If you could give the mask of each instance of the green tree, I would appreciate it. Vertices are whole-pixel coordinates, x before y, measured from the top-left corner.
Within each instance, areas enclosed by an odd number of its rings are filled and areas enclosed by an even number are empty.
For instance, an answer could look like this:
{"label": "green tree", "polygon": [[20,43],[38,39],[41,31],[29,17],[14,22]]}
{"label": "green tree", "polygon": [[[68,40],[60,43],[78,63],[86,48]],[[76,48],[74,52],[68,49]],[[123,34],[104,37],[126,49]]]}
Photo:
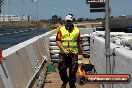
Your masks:
{"label": "green tree", "polygon": [[87,19],[86,17],[85,21],[89,21],[88,17]]}
{"label": "green tree", "polygon": [[80,18],[76,21],[80,22],[84,21],[84,18]]}
{"label": "green tree", "polygon": [[52,21],[51,22],[55,24],[58,23],[62,22],[62,21],[61,17],[57,15],[53,15],[52,17]]}

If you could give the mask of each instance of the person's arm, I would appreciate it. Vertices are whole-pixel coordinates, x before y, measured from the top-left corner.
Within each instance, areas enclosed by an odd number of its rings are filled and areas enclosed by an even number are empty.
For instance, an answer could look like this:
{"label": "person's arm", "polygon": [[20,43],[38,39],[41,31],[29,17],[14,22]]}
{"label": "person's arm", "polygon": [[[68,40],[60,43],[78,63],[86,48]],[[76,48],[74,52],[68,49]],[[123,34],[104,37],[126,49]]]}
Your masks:
{"label": "person's arm", "polygon": [[89,58],[89,56],[84,50],[82,44],[82,40],[79,32],[78,38],[78,42],[79,50],[79,54],[83,55],[84,58]]}
{"label": "person's arm", "polygon": [[60,31],[58,31],[56,38],[56,42],[59,48],[66,54],[70,53],[63,47],[63,46],[61,42],[62,35]]}
{"label": "person's arm", "polygon": [[79,48],[79,54],[83,54],[84,52],[83,45],[82,47],[82,42],[80,34],[80,31],[77,39],[77,41]]}

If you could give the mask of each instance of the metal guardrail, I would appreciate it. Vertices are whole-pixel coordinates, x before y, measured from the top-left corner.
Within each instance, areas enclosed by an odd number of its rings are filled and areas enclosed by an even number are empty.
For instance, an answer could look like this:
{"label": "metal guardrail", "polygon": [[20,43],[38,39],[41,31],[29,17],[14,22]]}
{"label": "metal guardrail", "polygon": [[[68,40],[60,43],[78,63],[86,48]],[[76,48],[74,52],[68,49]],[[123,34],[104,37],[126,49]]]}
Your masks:
{"label": "metal guardrail", "polygon": [[0,63],[0,88],[41,88],[43,85],[45,77],[47,70],[46,66],[47,60],[51,59],[50,58],[49,51],[49,37],[55,33],[57,31],[55,30],[48,32],[39,36],[37,36],[33,38],[19,44],[5,50],[3,50],[2,54],[6,59],[5,61],[1,62]]}

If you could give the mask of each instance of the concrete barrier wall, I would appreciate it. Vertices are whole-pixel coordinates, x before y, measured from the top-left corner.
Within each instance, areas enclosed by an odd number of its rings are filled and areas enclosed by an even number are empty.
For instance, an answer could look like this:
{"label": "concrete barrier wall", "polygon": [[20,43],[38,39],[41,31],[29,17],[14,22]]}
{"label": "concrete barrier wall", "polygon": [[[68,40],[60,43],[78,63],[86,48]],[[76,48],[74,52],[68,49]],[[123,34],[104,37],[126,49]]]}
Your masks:
{"label": "concrete barrier wall", "polygon": [[5,50],[3,50],[2,54],[6,59],[5,61],[1,62],[0,63],[0,88],[39,88],[41,87],[44,80],[44,75],[45,77],[47,59],[50,59],[49,50],[49,36],[50,36],[55,33],[56,33],[56,30],[52,30],[54,31],[51,31],[39,36],[37,36],[33,38],[19,44]]}
{"label": "concrete barrier wall", "polygon": [[93,64],[95,64],[96,69],[98,73],[102,73],[102,74],[106,72],[106,64],[105,61],[106,63],[105,57],[104,53],[105,54],[104,44],[103,43],[105,42],[100,40],[102,39],[92,38],[90,40],[90,59]]}
{"label": "concrete barrier wall", "polygon": [[[113,74],[130,74],[132,77],[132,51],[124,48],[120,46],[116,45],[112,43],[111,44],[111,54],[114,53],[115,53],[116,56],[111,56],[111,65],[112,63],[111,69]],[[104,39],[100,37],[94,37],[96,36],[92,37],[91,36],[90,43],[90,52],[91,50],[90,55],[91,63],[93,63],[94,64],[97,71],[97,73],[102,74],[106,73],[106,66],[105,51],[105,41]],[[132,82],[128,83],[130,84],[115,84],[114,83],[113,88],[132,88]]]}
{"label": "concrete barrier wall", "polygon": [[80,33],[81,35],[85,34],[89,34],[93,32],[95,30],[92,28],[80,28]]}

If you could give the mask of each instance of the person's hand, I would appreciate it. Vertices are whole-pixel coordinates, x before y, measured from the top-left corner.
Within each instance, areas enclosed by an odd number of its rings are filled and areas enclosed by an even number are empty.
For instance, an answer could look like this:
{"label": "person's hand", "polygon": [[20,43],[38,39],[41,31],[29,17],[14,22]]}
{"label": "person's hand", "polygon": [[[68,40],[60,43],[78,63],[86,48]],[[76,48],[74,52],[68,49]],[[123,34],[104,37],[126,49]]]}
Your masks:
{"label": "person's hand", "polygon": [[65,48],[64,52],[65,54],[69,54],[69,50],[68,52]]}
{"label": "person's hand", "polygon": [[82,55],[84,58],[90,58],[90,56],[85,52],[83,52]]}

